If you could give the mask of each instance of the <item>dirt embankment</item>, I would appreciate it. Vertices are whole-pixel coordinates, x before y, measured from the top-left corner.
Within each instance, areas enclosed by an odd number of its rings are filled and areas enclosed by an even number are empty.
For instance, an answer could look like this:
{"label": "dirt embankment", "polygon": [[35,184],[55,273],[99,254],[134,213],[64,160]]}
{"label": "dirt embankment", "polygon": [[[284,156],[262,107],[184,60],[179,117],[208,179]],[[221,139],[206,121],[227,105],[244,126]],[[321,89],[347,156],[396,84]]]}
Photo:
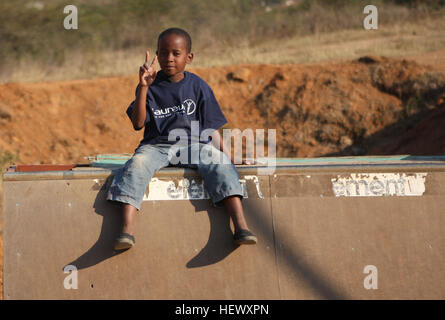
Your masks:
{"label": "dirt embankment", "polygon": [[[364,57],[354,61],[308,65],[242,65],[209,69],[191,69],[211,85],[229,121],[228,128],[277,129],[277,155],[284,157],[313,157],[327,155],[398,154],[439,154],[445,152],[444,108],[445,90],[445,75],[430,68],[410,60],[375,57]],[[18,155],[18,163],[75,163],[86,162],[85,156],[103,153],[133,152],[141,137],[143,131],[134,131],[125,113],[125,109],[134,97],[134,89],[137,83],[137,76],[28,84],[11,83],[0,86],[0,149]]]}

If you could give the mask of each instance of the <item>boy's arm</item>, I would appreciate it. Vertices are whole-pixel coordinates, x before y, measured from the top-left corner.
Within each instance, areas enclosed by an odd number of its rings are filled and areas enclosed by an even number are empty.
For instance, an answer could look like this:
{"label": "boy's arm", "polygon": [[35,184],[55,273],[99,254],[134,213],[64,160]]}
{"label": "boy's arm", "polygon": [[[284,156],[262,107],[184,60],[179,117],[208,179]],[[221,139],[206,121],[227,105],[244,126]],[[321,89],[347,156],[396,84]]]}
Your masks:
{"label": "boy's arm", "polygon": [[140,87],[137,93],[132,113],[131,118],[132,123],[135,130],[139,130],[143,128],[145,124],[146,116],[146,97],[148,89],[148,87]]}
{"label": "boy's arm", "polygon": [[234,159],[232,158],[230,150],[225,146],[220,134],[218,130],[215,130],[211,135],[211,142],[215,148],[225,153],[227,157],[231,160],[232,163],[234,163]]}
{"label": "boy's arm", "polygon": [[147,50],[146,55],[146,60],[144,64],[140,67],[139,74],[139,83],[136,96],[134,107],[131,115],[131,119],[133,126],[137,131],[144,127],[146,118],[146,97],[149,86],[151,85],[155,78],[157,73],[154,69],[154,64],[157,58],[156,54],[150,66],[148,65],[149,53]]}
{"label": "boy's arm", "polygon": [[[218,130],[215,130],[211,135],[212,140],[211,141],[214,146],[219,150],[225,153],[227,157],[231,160],[232,163],[235,163],[235,158],[231,156],[231,152],[229,148],[227,148],[224,144],[224,142]],[[255,164],[255,161],[249,161],[246,159],[242,159],[242,163],[240,164],[244,164],[248,165],[251,164]]]}

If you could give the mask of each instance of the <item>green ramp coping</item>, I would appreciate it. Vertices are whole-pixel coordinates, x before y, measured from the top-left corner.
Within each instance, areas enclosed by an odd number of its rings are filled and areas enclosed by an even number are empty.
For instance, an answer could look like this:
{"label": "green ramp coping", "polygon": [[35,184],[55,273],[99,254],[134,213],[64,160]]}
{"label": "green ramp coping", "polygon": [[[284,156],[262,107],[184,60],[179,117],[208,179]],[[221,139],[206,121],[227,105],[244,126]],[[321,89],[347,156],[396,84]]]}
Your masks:
{"label": "green ramp coping", "polygon": [[[356,156],[334,157],[304,158],[256,158],[257,164],[260,165],[269,165],[275,162],[277,166],[288,165],[335,164],[343,164],[347,163],[356,164],[377,163],[400,162],[404,161],[417,162],[445,162],[445,156],[440,155],[434,156],[423,156],[401,155],[392,155],[390,156]],[[93,157],[89,157],[92,167],[97,167],[111,169],[115,169],[123,167],[127,161],[131,158],[132,154],[128,153],[124,153],[122,154],[101,154]]]}

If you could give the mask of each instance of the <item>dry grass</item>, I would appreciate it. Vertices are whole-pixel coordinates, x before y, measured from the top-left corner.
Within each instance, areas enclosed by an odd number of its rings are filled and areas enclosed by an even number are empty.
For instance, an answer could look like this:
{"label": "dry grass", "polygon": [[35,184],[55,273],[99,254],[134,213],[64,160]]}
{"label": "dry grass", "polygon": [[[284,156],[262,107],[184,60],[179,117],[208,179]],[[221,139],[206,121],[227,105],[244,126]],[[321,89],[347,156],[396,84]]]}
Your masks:
{"label": "dry grass", "polygon": [[[238,64],[281,64],[304,63],[352,59],[369,54],[393,57],[413,55],[438,50],[445,49],[445,37],[443,33],[445,26],[445,20],[437,18],[411,23],[404,23],[387,26],[379,26],[379,30],[354,29],[267,41],[254,46],[249,45],[247,41],[235,47],[228,47],[220,48],[213,46],[196,52],[192,67],[211,67]],[[12,67],[7,78],[0,79],[0,81],[25,82],[77,79],[137,74],[138,67],[143,61],[146,48],[141,47],[124,50],[110,51],[82,54],[78,52],[68,53],[64,65],[57,67],[36,64],[30,69],[25,62]],[[153,54],[155,48],[148,48]]]}
{"label": "dry grass", "polygon": [[208,52],[204,52],[196,61],[195,65],[202,67],[209,67],[243,63],[287,64],[292,63],[307,63],[336,60],[353,59],[366,54],[389,56],[405,56],[445,49],[445,37],[442,31],[445,26],[445,22],[442,18],[437,20],[414,24],[409,23],[387,27],[381,27],[377,30],[370,31],[364,30],[346,30],[330,33],[272,41],[253,47],[244,46],[234,49],[229,49],[221,54]]}

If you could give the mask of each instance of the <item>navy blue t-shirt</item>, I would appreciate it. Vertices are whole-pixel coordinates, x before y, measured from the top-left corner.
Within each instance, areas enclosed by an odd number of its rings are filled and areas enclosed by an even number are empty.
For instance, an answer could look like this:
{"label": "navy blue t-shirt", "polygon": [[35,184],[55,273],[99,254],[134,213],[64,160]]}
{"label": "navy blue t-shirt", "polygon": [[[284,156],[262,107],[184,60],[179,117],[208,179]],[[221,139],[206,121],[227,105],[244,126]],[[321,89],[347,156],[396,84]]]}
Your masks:
{"label": "navy blue t-shirt", "polygon": [[[144,137],[140,144],[156,144],[160,143],[169,144],[175,144],[179,138],[181,142],[196,142],[209,143],[209,133],[222,127],[227,121],[210,87],[205,81],[195,74],[185,71],[184,77],[181,81],[174,83],[167,80],[161,71],[159,71],[156,78],[147,91],[146,102],[147,109],[144,133]],[[135,102],[134,100],[128,108],[126,112],[130,119]],[[175,140],[169,141],[169,133],[175,129],[182,129],[173,132]],[[206,130],[202,138],[201,136],[202,130]]]}

